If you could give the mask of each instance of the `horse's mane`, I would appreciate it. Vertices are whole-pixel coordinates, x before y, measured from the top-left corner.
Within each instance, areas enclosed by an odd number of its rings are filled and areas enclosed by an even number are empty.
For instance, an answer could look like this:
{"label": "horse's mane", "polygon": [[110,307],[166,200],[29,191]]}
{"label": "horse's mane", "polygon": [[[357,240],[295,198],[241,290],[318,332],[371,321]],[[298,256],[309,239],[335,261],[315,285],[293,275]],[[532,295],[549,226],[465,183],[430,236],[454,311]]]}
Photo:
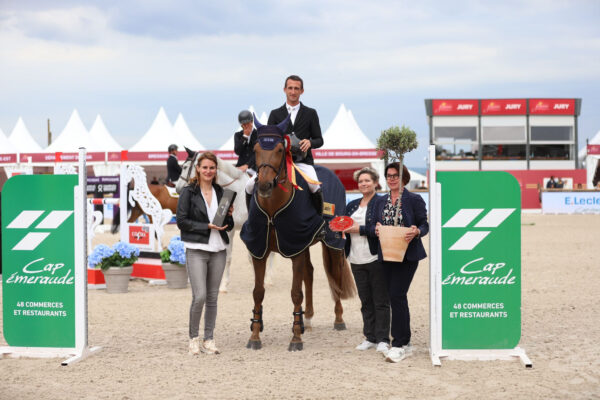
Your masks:
{"label": "horse's mane", "polygon": [[218,169],[226,174],[230,177],[234,179],[240,178],[240,177],[245,173],[238,169],[232,164],[223,160],[219,157],[217,155],[218,165]]}

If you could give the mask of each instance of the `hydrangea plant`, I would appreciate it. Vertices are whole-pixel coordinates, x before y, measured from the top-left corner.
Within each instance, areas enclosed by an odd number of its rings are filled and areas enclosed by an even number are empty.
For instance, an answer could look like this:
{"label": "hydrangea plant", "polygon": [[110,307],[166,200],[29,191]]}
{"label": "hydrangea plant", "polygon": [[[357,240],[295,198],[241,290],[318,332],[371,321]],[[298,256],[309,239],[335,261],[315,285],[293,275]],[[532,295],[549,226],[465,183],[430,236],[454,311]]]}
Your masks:
{"label": "hydrangea plant", "polygon": [[118,242],[112,247],[102,244],[95,247],[93,251],[88,257],[88,265],[92,268],[100,267],[103,271],[111,267],[122,267],[131,266],[138,259],[139,253],[139,248],[124,242]]}
{"label": "hydrangea plant", "polygon": [[171,240],[169,244],[166,249],[160,252],[161,259],[163,263],[169,263],[176,264],[181,266],[185,266],[186,262],[185,247],[179,236],[174,236]]}

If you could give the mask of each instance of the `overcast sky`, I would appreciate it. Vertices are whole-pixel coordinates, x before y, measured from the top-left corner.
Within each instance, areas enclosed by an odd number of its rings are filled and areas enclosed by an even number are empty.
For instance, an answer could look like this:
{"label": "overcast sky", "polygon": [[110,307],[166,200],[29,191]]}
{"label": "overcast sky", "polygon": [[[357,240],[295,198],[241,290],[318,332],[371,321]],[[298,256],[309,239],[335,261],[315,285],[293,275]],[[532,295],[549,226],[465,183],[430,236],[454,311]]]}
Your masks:
{"label": "overcast sky", "polygon": [[393,125],[408,125],[418,133],[420,148],[407,156],[409,167],[424,167],[428,135],[424,98],[482,98],[579,97],[583,99],[579,128],[580,146],[600,128],[600,1],[363,1],[346,0],[294,1],[120,1],[0,0],[0,129],[9,136],[19,115],[42,147],[46,147],[46,121],[49,117],[55,137],[62,131],[73,109],[77,108],[88,130],[99,113],[116,140],[127,149],[145,133],[162,105],[173,124],[180,111],[198,140],[209,149],[219,148],[234,131],[238,112],[252,104],[260,114],[284,104],[283,81],[287,75],[298,74],[306,81],[302,102],[318,110],[324,133],[342,102],[351,110],[364,133],[374,141],[381,131]]}

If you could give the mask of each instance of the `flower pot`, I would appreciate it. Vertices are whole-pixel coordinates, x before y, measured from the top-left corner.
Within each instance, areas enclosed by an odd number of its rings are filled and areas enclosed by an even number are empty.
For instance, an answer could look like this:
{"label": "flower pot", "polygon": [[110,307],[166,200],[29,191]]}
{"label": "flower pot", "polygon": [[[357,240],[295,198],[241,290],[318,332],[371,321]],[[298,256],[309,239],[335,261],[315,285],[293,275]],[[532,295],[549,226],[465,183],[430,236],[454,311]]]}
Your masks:
{"label": "flower pot", "polygon": [[104,275],[106,283],[106,289],[107,293],[124,293],[128,292],[128,285],[130,276],[133,270],[132,265],[127,267],[111,267],[106,270],[102,271]]}
{"label": "flower pot", "polygon": [[177,264],[169,263],[163,263],[162,266],[167,282],[167,287],[173,289],[179,289],[187,287],[188,280],[188,276],[186,266]]}
{"label": "flower pot", "polygon": [[404,238],[406,233],[410,231],[410,228],[398,226],[383,226],[379,226],[379,239],[382,251],[384,261],[402,262],[404,259],[405,253],[409,243]]}

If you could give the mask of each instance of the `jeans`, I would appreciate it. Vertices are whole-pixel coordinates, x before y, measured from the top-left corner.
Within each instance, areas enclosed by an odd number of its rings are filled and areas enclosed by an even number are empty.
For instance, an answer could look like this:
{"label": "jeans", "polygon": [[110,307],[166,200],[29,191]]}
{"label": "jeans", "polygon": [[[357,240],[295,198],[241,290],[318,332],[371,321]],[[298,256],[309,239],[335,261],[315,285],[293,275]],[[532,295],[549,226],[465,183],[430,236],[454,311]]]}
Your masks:
{"label": "jeans", "polygon": [[217,313],[217,302],[220,284],[225,266],[226,256],[226,251],[212,252],[196,249],[190,249],[186,249],[187,270],[192,289],[192,302],[190,308],[189,331],[189,337],[192,338],[199,336],[199,327],[203,309],[205,309],[204,328],[204,340],[213,339],[213,336]]}
{"label": "jeans", "polygon": [[389,343],[390,321],[390,308],[387,284],[383,266],[378,260],[367,264],[357,264],[351,263],[351,267],[357,287],[359,297],[361,301],[361,312],[363,320],[363,334],[368,341],[374,343],[384,342]]}
{"label": "jeans", "polygon": [[410,321],[410,315],[407,298],[407,294],[418,265],[418,261],[390,262],[383,261],[383,264],[388,285],[388,292],[390,297],[391,315],[391,325],[392,347],[401,347],[408,344],[411,338]]}

